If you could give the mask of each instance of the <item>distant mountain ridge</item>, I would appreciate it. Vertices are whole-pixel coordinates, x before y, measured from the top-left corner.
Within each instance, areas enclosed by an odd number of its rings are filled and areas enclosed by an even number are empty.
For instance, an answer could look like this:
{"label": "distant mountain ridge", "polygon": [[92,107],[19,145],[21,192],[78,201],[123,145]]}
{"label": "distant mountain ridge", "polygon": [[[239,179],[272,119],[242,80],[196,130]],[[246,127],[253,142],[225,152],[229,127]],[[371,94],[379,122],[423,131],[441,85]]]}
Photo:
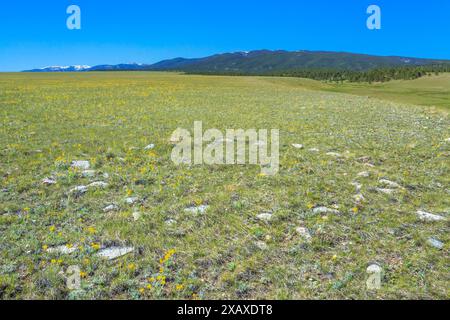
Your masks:
{"label": "distant mountain ridge", "polygon": [[261,75],[296,70],[329,69],[337,70],[364,71],[380,68],[407,66],[422,66],[434,64],[448,64],[450,60],[445,60],[389,56],[380,56],[342,52],[314,51],[257,50],[255,51],[246,51],[218,54],[202,58],[178,58],[165,60],[152,64],[139,64],[135,63],[129,64],[86,66],[68,66],[60,67],[56,66],[30,70],[23,72],[72,72],[105,71],[175,71],[195,73],[212,73]]}

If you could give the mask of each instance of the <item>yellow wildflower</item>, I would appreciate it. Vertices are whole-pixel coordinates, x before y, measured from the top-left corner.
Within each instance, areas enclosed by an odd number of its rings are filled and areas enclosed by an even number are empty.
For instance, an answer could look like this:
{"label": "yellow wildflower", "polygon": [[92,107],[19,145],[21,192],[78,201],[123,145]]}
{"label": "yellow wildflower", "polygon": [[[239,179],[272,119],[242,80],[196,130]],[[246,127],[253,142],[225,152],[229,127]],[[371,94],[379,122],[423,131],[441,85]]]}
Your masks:
{"label": "yellow wildflower", "polygon": [[88,233],[93,234],[97,233],[96,232],[96,231],[95,227],[90,226],[90,227],[87,228]]}

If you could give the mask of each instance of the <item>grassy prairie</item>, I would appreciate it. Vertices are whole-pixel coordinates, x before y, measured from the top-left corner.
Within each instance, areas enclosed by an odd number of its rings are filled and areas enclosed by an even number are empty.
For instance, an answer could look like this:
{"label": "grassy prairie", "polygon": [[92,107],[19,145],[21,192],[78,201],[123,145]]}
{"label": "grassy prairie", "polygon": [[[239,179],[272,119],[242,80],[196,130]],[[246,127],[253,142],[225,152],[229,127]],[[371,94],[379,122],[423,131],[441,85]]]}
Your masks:
{"label": "grassy prairie", "polygon": [[316,90],[321,90],[346,93],[365,96],[402,103],[427,106],[435,107],[446,110],[450,110],[450,73],[443,74],[424,77],[414,80],[399,80],[382,83],[366,84],[368,83],[341,83],[343,84],[329,83],[326,84],[322,82],[300,79],[301,85]]}
{"label": "grassy prairie", "polygon": [[[420,209],[448,217],[450,213],[449,181],[450,121],[446,112],[412,104],[430,100],[433,106],[449,99],[449,81],[427,87],[427,92],[443,92],[422,95],[395,82],[364,89],[377,96],[392,95],[389,90],[420,96],[421,100],[403,100],[406,104],[335,92],[326,84],[321,92],[316,82],[297,79],[246,77],[189,76],[166,73],[121,73],[29,74],[0,74],[0,296],[4,299],[124,299],[218,299],[334,299],[449,298],[449,244],[448,221],[421,222],[416,213]],[[280,172],[275,177],[261,176],[257,166],[176,166],[169,160],[172,147],[167,140],[177,127],[191,129],[195,120],[202,120],[204,128],[247,128],[281,129]],[[383,269],[382,288],[376,292],[366,289],[367,266],[377,262]],[[133,246],[133,253],[108,262],[97,255],[98,249],[113,246]],[[81,289],[72,291],[67,288],[61,272],[74,265],[81,268]],[[84,195],[76,196],[68,190],[95,181],[108,182],[107,188],[90,188]],[[73,160],[89,160],[94,171],[89,177],[69,166]],[[379,193],[380,179],[387,179],[401,185],[390,194]],[[204,214],[187,212],[186,207],[209,205]],[[427,244],[431,236],[445,244],[441,251]],[[340,213],[313,213],[320,206],[337,209]],[[57,246],[76,249],[70,254],[48,250]],[[269,212],[274,215],[271,221],[260,221],[256,215]],[[356,200],[355,182],[359,183],[364,199]],[[297,231],[300,226],[306,228],[312,237],[308,240]],[[42,184],[42,179],[51,177],[58,183],[48,186]],[[104,207],[117,204],[117,211],[103,212]],[[433,80],[424,78],[413,82],[421,89],[425,88],[421,81]],[[131,205],[124,200],[134,196],[137,202]],[[304,144],[303,150],[292,148],[294,143]],[[155,144],[154,150],[143,150],[148,144]]]}

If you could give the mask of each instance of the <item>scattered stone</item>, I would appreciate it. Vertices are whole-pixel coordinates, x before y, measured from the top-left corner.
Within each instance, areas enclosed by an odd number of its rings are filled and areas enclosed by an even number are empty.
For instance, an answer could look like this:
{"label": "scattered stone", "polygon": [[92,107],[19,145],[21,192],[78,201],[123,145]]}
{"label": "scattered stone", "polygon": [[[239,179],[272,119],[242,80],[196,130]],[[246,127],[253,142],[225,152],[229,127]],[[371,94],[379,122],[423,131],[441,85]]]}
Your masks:
{"label": "scattered stone", "polygon": [[202,214],[206,212],[209,207],[208,205],[201,205],[196,207],[194,206],[190,207],[185,209],[185,212],[187,212],[195,214]]}
{"label": "scattered stone", "polygon": [[448,138],[444,141],[446,142],[450,142],[450,138]]}
{"label": "scattered stone", "polygon": [[365,156],[355,159],[359,162],[365,163],[369,163],[371,160],[372,159],[368,156]]}
{"label": "scattered stone", "polygon": [[429,245],[437,249],[442,250],[444,246],[444,244],[440,241],[434,238],[429,238],[427,242]]}
{"label": "scattered stone", "polygon": [[135,213],[134,211],[132,215],[134,220],[134,221],[138,221],[141,217],[143,215],[139,212],[135,211]]}
{"label": "scattered stone", "polygon": [[176,222],[174,219],[169,219],[165,221],[165,224],[169,226],[171,226],[177,223]]}
{"label": "scattered stone", "polygon": [[262,241],[257,241],[255,244],[259,249],[264,251],[268,249],[268,247],[266,243]]}
{"label": "scattered stone", "polygon": [[352,182],[351,185],[353,185],[355,188],[357,193],[359,193],[361,190],[363,185],[357,182]]}
{"label": "scattered stone", "polygon": [[301,236],[307,241],[311,241],[312,236],[311,235],[307,228],[302,227],[298,227],[297,229],[296,227],[296,232]]}
{"label": "scattered stone", "polygon": [[342,155],[338,153],[334,152],[330,152],[326,153],[326,155],[338,158],[342,157]]}
{"label": "scattered stone", "polygon": [[45,178],[42,180],[42,184],[47,185],[53,185],[57,183],[54,179],[50,178]]}
{"label": "scattered stone", "polygon": [[296,149],[302,149],[305,147],[301,144],[292,144],[292,146]]}
{"label": "scattered stone", "polygon": [[74,188],[72,188],[69,192],[69,193],[73,193],[79,195],[81,195],[87,192],[88,190],[89,189],[85,186],[78,186]]}
{"label": "scattered stone", "polygon": [[397,183],[386,179],[383,179],[379,180],[379,183],[385,186],[387,186],[391,188],[401,188],[401,186]]}
{"label": "scattered stone", "polygon": [[262,213],[260,214],[256,215],[257,219],[264,221],[270,221],[272,218],[273,214],[269,213]]}
{"label": "scattered stone", "polygon": [[364,166],[371,168],[374,168],[376,166],[370,163],[364,163]]}
{"label": "scattered stone", "polygon": [[74,168],[82,170],[88,170],[90,167],[90,162],[88,161],[81,160],[79,161],[73,161],[72,160],[71,167]]}
{"label": "scattered stone", "polygon": [[419,217],[420,220],[425,221],[431,222],[438,221],[442,221],[446,220],[444,217],[423,211],[419,210],[417,213]]}
{"label": "scattered stone", "polygon": [[116,205],[114,204],[110,204],[112,205],[109,205],[103,209],[103,212],[107,213],[108,212],[116,211],[120,208]]}
{"label": "scattered stone", "polygon": [[340,214],[340,212],[338,210],[326,207],[316,207],[318,208],[314,208],[313,211],[314,214],[328,214],[326,213],[335,214]]}
{"label": "scattered stone", "polygon": [[381,278],[383,271],[383,269],[377,264],[372,264],[367,268],[366,272],[370,275],[366,282],[366,285],[368,290],[377,290],[381,289]]}
{"label": "scattered stone", "polygon": [[138,200],[138,198],[136,197],[129,197],[125,199],[125,203],[130,204],[130,205],[135,204]]}
{"label": "scattered stone", "polygon": [[143,149],[145,150],[151,150],[155,148],[155,144],[150,144]]}
{"label": "scattered stone", "polygon": [[384,188],[376,188],[375,190],[381,193],[388,194],[386,195],[391,195],[395,193],[396,191],[396,190]]}
{"label": "scattered stone", "polygon": [[370,177],[370,172],[366,171],[365,171],[358,173],[358,174],[357,176],[362,178],[366,178]]}
{"label": "scattered stone", "polygon": [[310,148],[309,151],[312,152],[319,152],[321,151],[317,148]]}
{"label": "scattered stone", "polygon": [[66,245],[60,245],[62,246],[51,247],[46,249],[47,254],[48,253],[61,254],[70,254],[76,251],[78,247],[74,246],[70,247]]}
{"label": "scattered stone", "polygon": [[99,181],[91,183],[86,187],[91,188],[104,188],[108,187],[108,184],[104,182],[100,181]]}
{"label": "scattered stone", "polygon": [[86,178],[90,178],[94,177],[96,173],[95,170],[85,170],[82,172],[82,176]]}
{"label": "scattered stone", "polygon": [[113,260],[128,254],[132,253],[135,249],[132,247],[112,247],[108,248],[102,249],[96,254],[100,257],[109,260]]}
{"label": "scattered stone", "polygon": [[103,178],[105,179],[109,179],[109,174],[105,172],[104,174],[103,172]]}

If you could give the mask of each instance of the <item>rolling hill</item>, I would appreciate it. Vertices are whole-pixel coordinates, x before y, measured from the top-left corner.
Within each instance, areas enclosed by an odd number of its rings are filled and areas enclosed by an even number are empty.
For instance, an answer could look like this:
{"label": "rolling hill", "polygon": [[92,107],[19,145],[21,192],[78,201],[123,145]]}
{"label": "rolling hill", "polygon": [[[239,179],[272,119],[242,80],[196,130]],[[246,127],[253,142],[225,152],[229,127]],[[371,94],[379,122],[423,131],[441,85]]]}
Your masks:
{"label": "rolling hill", "polygon": [[132,70],[153,71],[177,71],[197,73],[235,73],[252,75],[277,73],[294,70],[323,69],[365,71],[378,68],[408,66],[420,66],[433,64],[450,63],[450,60],[439,60],[391,56],[379,56],[341,52],[311,51],[257,50],[218,54],[202,58],[196,58],[192,59],[180,58],[165,60],[152,64],[135,64],[101,65],[78,69],[74,67],[56,67],[28,70],[27,72],[103,71],[128,71]]}

